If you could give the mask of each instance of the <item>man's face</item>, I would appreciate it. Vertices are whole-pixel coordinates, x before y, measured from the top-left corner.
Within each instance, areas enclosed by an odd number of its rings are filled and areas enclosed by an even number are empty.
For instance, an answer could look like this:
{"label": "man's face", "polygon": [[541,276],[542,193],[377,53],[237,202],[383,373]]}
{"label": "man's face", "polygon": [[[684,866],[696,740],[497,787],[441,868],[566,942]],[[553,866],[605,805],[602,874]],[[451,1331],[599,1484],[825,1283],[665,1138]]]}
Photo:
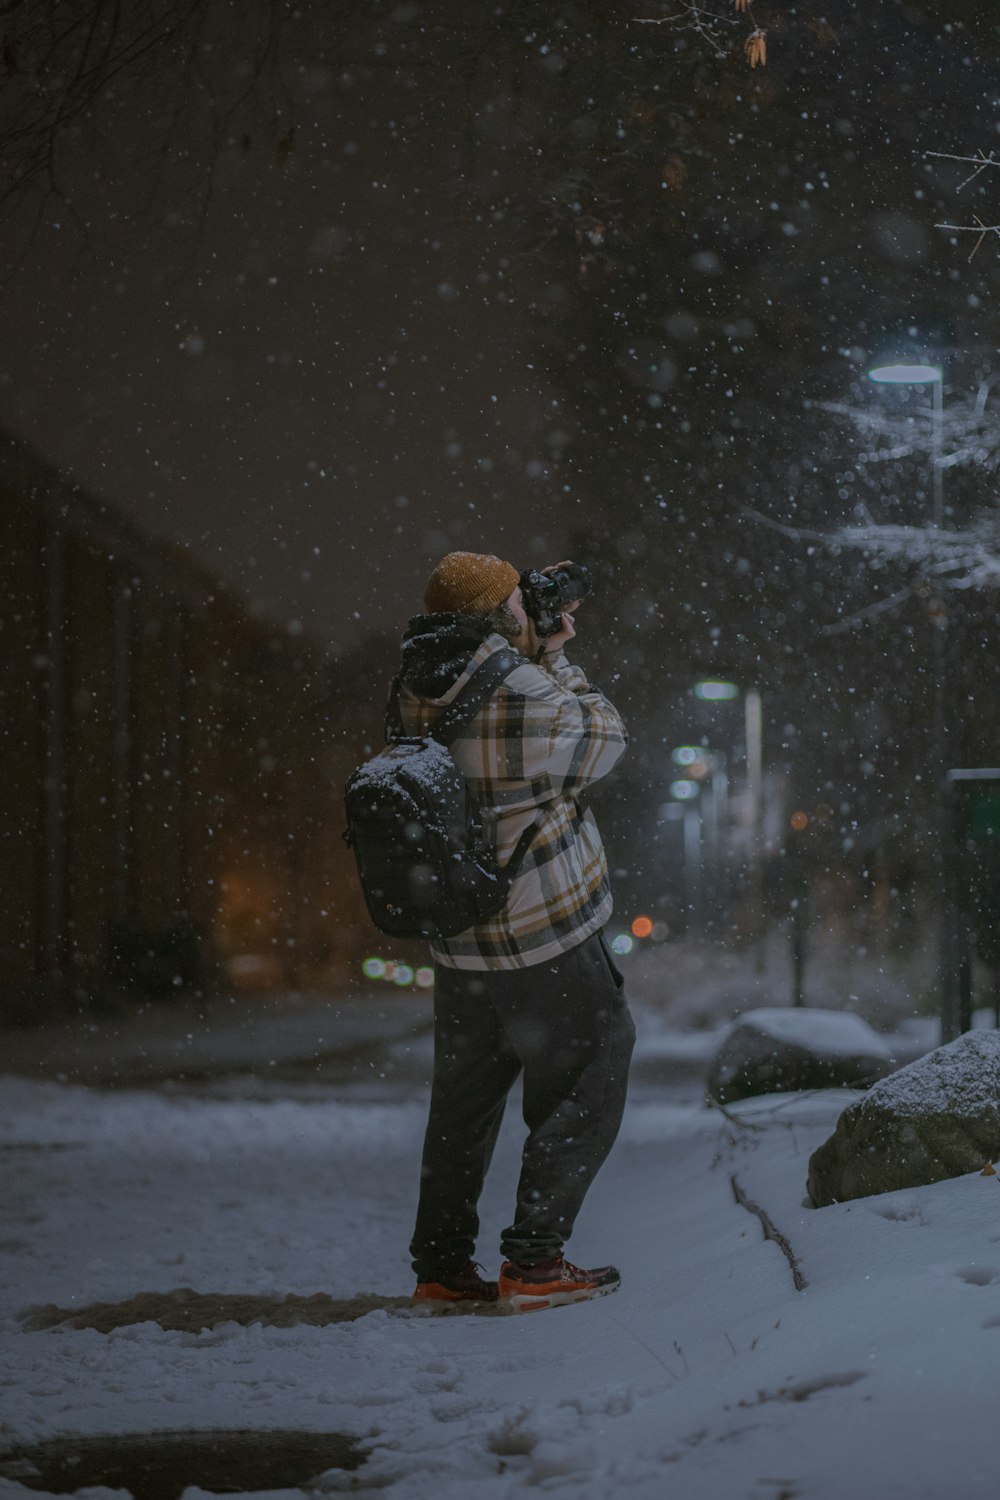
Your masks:
{"label": "man's face", "polygon": [[520,586],[517,586],[509,597],[494,609],[488,617],[492,627],[517,649],[525,652],[529,651],[531,639],[528,628],[528,617],[524,608]]}

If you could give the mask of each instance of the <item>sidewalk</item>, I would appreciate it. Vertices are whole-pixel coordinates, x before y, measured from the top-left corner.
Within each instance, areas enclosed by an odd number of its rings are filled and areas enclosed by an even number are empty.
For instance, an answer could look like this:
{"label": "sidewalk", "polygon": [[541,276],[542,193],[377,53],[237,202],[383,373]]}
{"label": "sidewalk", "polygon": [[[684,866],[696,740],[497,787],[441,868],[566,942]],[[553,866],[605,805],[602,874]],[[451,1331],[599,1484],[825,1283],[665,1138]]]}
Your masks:
{"label": "sidewalk", "polygon": [[0,1032],[0,1073],[104,1087],[127,1087],[178,1079],[192,1080],[241,1072],[263,1071],[280,1064],[316,1061],[335,1056],[344,1058],[429,1032],[433,1020],[430,996],[381,988],[335,996],[297,994],[217,996],[205,1001],[148,1002],[128,1014],[117,1016],[83,1016],[49,1025]]}
{"label": "sidewalk", "polygon": [[[0,1032],[0,1073],[108,1088],[144,1087],[169,1082],[192,1083],[241,1075],[323,1084],[369,1076],[370,1060],[380,1057],[395,1078],[414,1066],[421,1079],[429,1078],[432,1024],[432,995],[382,986],[335,995],[288,993],[213,997],[208,1001],[151,1001],[122,1016],[83,1016],[49,1025]],[[675,1025],[649,1000],[632,999],[638,1034],[631,1078],[653,1087],[699,1086],[727,1029],[724,1020],[703,1029]],[[938,1045],[939,1025],[932,1017],[914,1018],[886,1037],[900,1066]],[[976,1025],[992,1025],[992,1012],[977,1013]]]}

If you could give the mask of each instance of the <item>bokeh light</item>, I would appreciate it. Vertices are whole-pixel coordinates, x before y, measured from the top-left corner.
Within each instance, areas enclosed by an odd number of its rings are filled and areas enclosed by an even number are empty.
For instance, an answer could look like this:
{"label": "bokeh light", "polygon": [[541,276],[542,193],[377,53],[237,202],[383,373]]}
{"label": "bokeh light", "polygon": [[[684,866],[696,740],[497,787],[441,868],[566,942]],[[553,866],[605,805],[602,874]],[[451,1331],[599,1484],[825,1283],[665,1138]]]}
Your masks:
{"label": "bokeh light", "polygon": [[690,801],[696,798],[699,792],[698,783],[690,779],[679,779],[670,783],[670,793],[677,801]]}
{"label": "bokeh light", "polygon": [[372,954],[362,962],[362,971],[366,978],[391,983],[400,988],[415,986],[420,989],[429,990],[434,986],[434,971],[431,965],[415,968],[411,965],[381,958]]}

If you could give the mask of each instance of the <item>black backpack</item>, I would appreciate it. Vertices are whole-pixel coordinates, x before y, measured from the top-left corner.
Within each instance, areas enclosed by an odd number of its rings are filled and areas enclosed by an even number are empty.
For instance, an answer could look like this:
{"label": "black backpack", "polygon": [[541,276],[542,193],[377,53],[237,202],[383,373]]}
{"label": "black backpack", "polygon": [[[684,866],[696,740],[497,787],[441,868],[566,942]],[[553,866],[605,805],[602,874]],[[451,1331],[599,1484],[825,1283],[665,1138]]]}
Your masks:
{"label": "black backpack", "polygon": [[524,830],[507,865],[499,866],[494,846],[485,834],[481,814],[448,747],[523,658],[511,649],[501,649],[480,666],[426,737],[407,736],[399,711],[399,677],[392,684],[386,718],[387,747],[351,774],[344,793],[348,827],[343,836],[354,852],[368,912],[378,930],[399,938],[450,938],[501,910],[538,824]]}

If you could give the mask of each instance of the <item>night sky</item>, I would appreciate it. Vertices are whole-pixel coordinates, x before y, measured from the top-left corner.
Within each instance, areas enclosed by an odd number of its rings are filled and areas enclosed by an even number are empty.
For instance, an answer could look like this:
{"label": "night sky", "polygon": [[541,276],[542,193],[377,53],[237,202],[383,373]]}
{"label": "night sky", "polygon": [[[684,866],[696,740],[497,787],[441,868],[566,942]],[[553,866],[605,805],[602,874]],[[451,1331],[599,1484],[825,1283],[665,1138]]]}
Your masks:
{"label": "night sky", "polygon": [[[456,145],[462,114],[401,135],[392,124],[400,99],[391,73],[356,70],[348,87],[335,85],[332,70],[316,67],[299,85],[295,147],[275,147],[276,128],[222,149],[210,183],[200,168],[161,192],[156,161],[122,145],[123,177],[91,187],[94,144],[63,154],[61,171],[75,210],[51,198],[29,238],[27,202],[0,289],[0,423],[151,531],[185,545],[270,616],[295,621],[336,650],[356,645],[370,629],[391,627],[418,607],[423,582],[439,555],[455,546],[504,552],[523,564],[557,560],[575,513],[554,514],[544,475],[553,394],[532,368],[531,337],[516,311],[495,297],[500,262],[519,248],[517,225],[484,222],[462,189]],[[144,135],[142,100],[137,95],[120,106],[118,128]],[[153,206],[140,212],[147,185]]]}
{"label": "night sky", "polygon": [[[60,146],[52,192],[11,205],[0,295],[0,423],[155,534],[183,544],[270,617],[293,622],[339,652],[360,645],[370,631],[392,629],[418,606],[423,581],[440,555],[454,546],[500,551],[520,565],[558,560],[589,517],[584,502],[551,463],[580,414],[564,410],[544,371],[545,333],[524,305],[539,228],[522,217],[531,198],[517,174],[548,130],[545,97],[557,61],[550,49],[508,25],[502,66],[486,53],[452,64],[468,16],[460,6],[357,6],[372,22],[351,55],[327,6],[292,12],[259,0],[259,11],[289,16],[274,87],[262,73],[264,107],[218,126],[192,79],[165,73],[123,81]],[[816,305],[830,304],[824,391],[848,389],[844,346],[878,323],[885,283],[894,276],[896,305],[933,301],[932,262],[981,291],[988,249],[971,272],[934,229],[935,205],[914,194],[927,146],[973,153],[995,139],[993,61],[928,12],[896,5],[878,13],[883,62],[867,95],[859,85],[866,26],[841,5],[852,34],[817,65],[824,89],[811,127],[830,166],[826,240],[805,236],[820,197],[794,133],[735,179],[723,142],[707,164],[692,150],[691,171],[718,177],[718,202],[702,227],[677,234],[677,280],[715,277],[703,310],[739,308],[741,289],[757,285],[756,317],[787,359]],[[225,89],[254,72],[252,25],[235,32],[229,6],[217,6],[216,74]],[[608,351],[607,377],[616,386],[646,378],[627,348]],[[666,319],[673,369],[711,361]],[[742,371],[745,400],[768,390],[768,354],[755,353]],[[794,51],[777,30],[766,82],[788,68]],[[709,371],[700,400],[712,410],[732,393]],[[761,126],[743,108],[727,117],[741,142]],[[919,86],[889,91],[897,54]],[[738,54],[729,62],[731,94],[746,86],[749,71]],[[976,302],[974,334],[992,344],[991,315]],[[617,510],[619,493],[605,482],[603,523]],[[664,76],[696,64],[664,54]],[[586,109],[570,126],[587,129]]]}

